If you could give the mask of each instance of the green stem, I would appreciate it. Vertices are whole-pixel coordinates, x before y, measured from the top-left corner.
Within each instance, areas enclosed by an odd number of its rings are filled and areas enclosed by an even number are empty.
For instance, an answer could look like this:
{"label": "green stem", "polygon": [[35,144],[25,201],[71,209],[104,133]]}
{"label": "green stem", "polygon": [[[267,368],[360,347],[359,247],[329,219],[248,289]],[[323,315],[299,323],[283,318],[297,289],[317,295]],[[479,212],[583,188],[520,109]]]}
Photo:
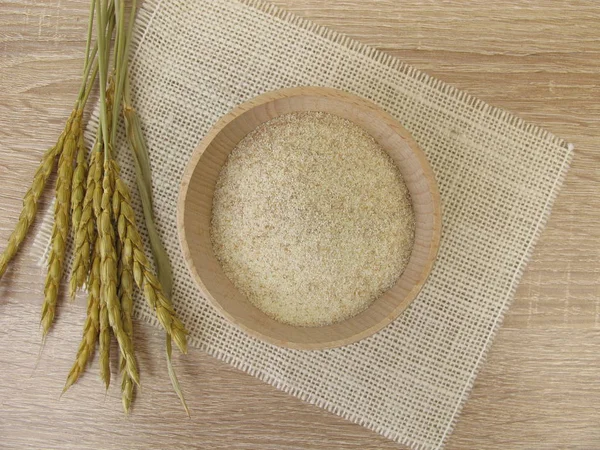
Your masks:
{"label": "green stem", "polygon": [[[86,44],[86,59],[84,67],[83,81],[78,96],[78,101],[81,107],[85,106],[90,93],[95,83],[95,81],[98,71],[98,63],[96,58],[98,51],[98,43],[97,41],[89,51],[90,38],[90,34],[92,30],[93,20],[93,16],[91,16],[88,31],[88,40]],[[109,19],[107,32],[107,36],[112,36],[115,25],[114,16],[114,4],[111,0],[108,5],[108,15]],[[96,4],[97,0],[92,0],[92,6]],[[93,65],[89,63],[93,61]],[[90,71],[92,75],[90,78]]]}
{"label": "green stem", "polygon": [[121,106],[122,96],[124,84],[127,73],[127,68],[128,56],[126,52],[127,31],[125,28],[125,14],[124,1],[120,0],[114,0],[118,10],[117,19],[117,32],[116,36],[114,61],[115,69],[115,92],[113,109],[112,134],[111,138],[114,143],[116,138],[118,119]]}
{"label": "green stem", "polygon": [[167,332],[166,339],[166,353],[168,373],[173,387],[176,393],[180,400],[182,405],[188,416],[191,418],[190,411],[188,407],[186,402],[173,366],[172,361],[172,350],[171,335]]}
{"label": "green stem", "polygon": [[85,73],[89,65],[90,59],[90,47],[92,35],[94,19],[95,11],[95,6],[96,0],[92,0],[90,4],[89,18],[88,25],[86,43],[85,56],[84,71]]}
{"label": "green stem", "polygon": [[97,31],[98,55],[99,77],[100,103],[100,122],[102,130],[102,138],[105,150],[105,160],[109,150],[108,145],[109,141],[107,117],[106,92],[107,80],[107,69],[108,57],[105,40],[106,24],[106,11],[102,4],[102,0],[98,0],[96,3],[96,12],[98,20]]}
{"label": "green stem", "polygon": [[[90,71],[95,72],[92,68],[93,66],[97,66],[95,59],[94,60],[94,64],[88,64],[88,60],[86,62],[83,75],[83,79],[78,96],[78,100],[81,101],[84,97],[86,92],[94,83],[95,79],[95,75],[89,80]],[[91,53],[92,53],[91,57],[95,58],[97,49],[97,45],[95,45]]]}
{"label": "green stem", "polygon": [[142,205],[146,222],[153,222],[153,217],[152,206],[153,202],[152,195],[152,183],[151,168],[149,160],[148,151],[142,131],[140,122],[131,100],[130,87],[129,79],[127,79],[125,85],[123,107],[123,111],[126,127],[126,134],[130,144],[130,148],[134,156],[136,171],[136,177],[139,193],[142,200]]}
{"label": "green stem", "polygon": [[94,83],[98,73],[98,65],[97,60],[95,60],[93,66],[92,74],[90,80],[86,89],[79,101],[80,101],[81,108],[82,107],[86,105],[90,94],[94,86]]}
{"label": "green stem", "polygon": [[137,0],[132,0],[130,15],[129,20],[129,25],[127,30],[127,34],[125,50],[125,55],[128,59],[129,55],[129,51],[131,43],[137,10]]}

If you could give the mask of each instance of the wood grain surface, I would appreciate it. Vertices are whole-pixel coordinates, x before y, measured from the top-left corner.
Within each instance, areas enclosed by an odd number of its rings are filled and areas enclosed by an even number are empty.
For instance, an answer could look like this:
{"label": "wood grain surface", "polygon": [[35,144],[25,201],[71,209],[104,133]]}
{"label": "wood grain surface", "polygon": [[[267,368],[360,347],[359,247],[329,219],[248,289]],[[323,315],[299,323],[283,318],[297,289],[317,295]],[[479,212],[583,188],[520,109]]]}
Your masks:
{"label": "wood grain surface", "polygon": [[[491,103],[545,127],[576,145],[576,156],[562,192],[487,361],[476,382],[456,428],[447,441],[447,449],[600,448],[600,149],[600,3],[595,1],[523,0],[422,1],[370,0],[276,0],[276,4],[381,49]],[[58,398],[78,344],[85,310],[84,299],[60,304],[55,326],[40,354],[39,312],[44,278],[31,253],[31,238],[0,284],[0,448],[180,448],[186,446],[213,449],[392,449],[401,447],[378,435],[285,394],[196,350],[176,361],[193,417],[187,419],[170,387],[163,354],[163,335],[141,322],[136,329],[143,386],[129,418],[122,415],[117,385],[105,393],[97,375],[97,364],[64,397]],[[0,241],[4,243],[17,219],[22,197],[43,151],[55,140],[75,100],[82,63],[88,3],[82,0],[0,0]]]}

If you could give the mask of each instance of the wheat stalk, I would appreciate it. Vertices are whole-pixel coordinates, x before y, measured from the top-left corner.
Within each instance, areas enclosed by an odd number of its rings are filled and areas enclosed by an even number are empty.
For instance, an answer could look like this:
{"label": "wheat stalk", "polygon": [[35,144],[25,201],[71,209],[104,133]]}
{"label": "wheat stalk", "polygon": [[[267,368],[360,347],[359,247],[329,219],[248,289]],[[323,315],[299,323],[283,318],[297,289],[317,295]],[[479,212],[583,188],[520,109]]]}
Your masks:
{"label": "wheat stalk", "polygon": [[74,228],[74,258],[70,280],[70,296],[73,298],[77,290],[84,285],[90,269],[91,245],[95,240],[96,230],[96,218],[93,208],[93,200],[95,191],[97,185],[101,189],[102,163],[102,151],[99,143],[96,143],[91,154],[89,168],[86,181],[85,194],[83,199],[81,216],[77,228]]}
{"label": "wheat stalk", "polygon": [[[125,412],[129,411],[139,376],[133,348],[133,293],[135,284],[141,289],[166,333],[168,371],[175,390],[189,415],[172,363],[172,340],[184,354],[187,350],[187,332],[168,298],[171,285],[170,263],[154,229],[151,206],[151,177],[139,121],[133,109],[125,107],[123,113],[135,138],[132,143],[145,190],[142,194],[143,207],[161,280],[165,282],[164,287],[151,270],[135,221],[128,189],[120,178],[112,150],[116,137],[116,123],[127,86],[128,53],[136,10],[136,0],[132,2],[129,28],[125,27],[125,3],[119,0],[92,0],[88,30],[83,80],[75,107],[56,145],[45,153],[29,190],[23,200],[23,211],[0,259],[0,279],[15,255],[34,219],[41,194],[58,158],[58,171],[54,217],[41,318],[44,339],[53,324],[66,255],[66,245],[71,225],[74,233],[74,261],[69,288],[71,296],[87,282],[89,292],[86,318],[75,360],[66,380],[63,393],[76,383],[90,361],[99,341],[100,375],[107,389],[110,384],[110,355],[111,333],[115,335],[119,346],[122,372],[122,401]],[[100,117],[97,140],[88,164],[83,136],[82,113],[97,76],[99,80],[100,96]],[[90,51],[90,43],[94,17],[98,17],[96,46]],[[111,55],[111,43],[115,24],[118,28],[114,40],[114,54]],[[114,66],[113,75],[109,76],[108,64],[111,60]]]}
{"label": "wheat stalk", "polygon": [[55,221],[53,227],[48,262],[48,270],[44,290],[44,300],[41,315],[41,321],[43,336],[45,337],[49,331],[54,319],[59,288],[62,275],[66,251],[66,245],[69,233],[69,222],[71,188],[73,172],[73,164],[77,143],[77,136],[83,111],[79,109],[76,114],[65,140],[64,146],[59,160],[54,217]]}
{"label": "wheat stalk", "polygon": [[135,383],[139,385],[139,377],[131,340],[124,329],[121,314],[121,305],[119,301],[117,289],[117,254],[115,246],[115,235],[112,222],[111,212],[111,206],[115,182],[115,173],[114,164],[110,156],[110,149],[106,149],[104,166],[103,193],[101,208],[101,213],[98,223],[98,232],[100,240],[101,266],[101,292],[106,301],[110,325],[119,345],[120,351],[125,361],[126,369]]}
{"label": "wheat stalk", "polygon": [[93,258],[88,283],[88,297],[87,316],[84,325],[82,340],[79,346],[74,364],[67,378],[63,393],[78,380],[80,376],[85,370],[86,366],[92,355],[99,337],[100,329],[100,257],[99,239],[96,239]]}
{"label": "wheat stalk", "polygon": [[64,143],[66,136],[70,129],[77,110],[73,110],[56,144],[45,152],[33,178],[32,184],[23,199],[23,206],[16,226],[10,236],[5,249],[0,258],[0,279],[2,278],[10,262],[16,254],[35,218],[37,211],[38,203],[48,180],[53,170],[56,157],[62,153]]}

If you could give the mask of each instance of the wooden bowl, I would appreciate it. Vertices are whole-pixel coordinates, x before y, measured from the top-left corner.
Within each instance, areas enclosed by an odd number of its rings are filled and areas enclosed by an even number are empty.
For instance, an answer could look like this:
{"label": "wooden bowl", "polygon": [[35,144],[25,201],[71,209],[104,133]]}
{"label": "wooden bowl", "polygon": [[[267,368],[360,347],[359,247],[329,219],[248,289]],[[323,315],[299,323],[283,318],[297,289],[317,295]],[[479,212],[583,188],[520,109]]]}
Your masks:
{"label": "wooden bowl", "polygon": [[[184,173],[178,203],[178,227],[183,253],[192,275],[208,299],[227,319],[251,335],[276,345],[300,349],[323,349],[349,344],[373,334],[397,318],[417,295],[431,271],[439,246],[441,231],[441,216],[440,197],[433,173],[424,154],[406,130],[388,114],[369,101],[341,91],[325,88],[303,87],[275,91],[261,95],[238,107],[218,121],[195,150]],[[246,299],[225,275],[213,252],[210,236],[213,195],[219,174],[230,153],[245,136],[261,124],[279,115],[302,111],[324,111],[352,121],[373,136],[398,166],[411,196],[416,222],[414,247],[406,268],[396,284],[361,313],[344,321],[322,327],[299,327],[281,323],[269,317]]]}

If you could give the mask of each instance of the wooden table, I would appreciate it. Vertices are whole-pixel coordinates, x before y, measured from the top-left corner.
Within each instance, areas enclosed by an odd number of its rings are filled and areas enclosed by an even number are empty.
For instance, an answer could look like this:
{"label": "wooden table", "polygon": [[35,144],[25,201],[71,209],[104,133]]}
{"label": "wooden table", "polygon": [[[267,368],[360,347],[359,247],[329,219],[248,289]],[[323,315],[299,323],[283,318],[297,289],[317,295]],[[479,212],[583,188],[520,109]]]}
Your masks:
{"label": "wooden table", "polygon": [[[489,357],[446,448],[457,449],[600,448],[600,3],[595,1],[505,0],[452,1],[278,0],[274,3],[384,50],[401,59],[483,99],[545,127],[576,145],[576,156],[565,185]],[[287,395],[196,350],[176,361],[193,417],[187,419],[170,387],[164,362],[162,334],[147,325],[136,323],[140,364],[145,385],[129,418],[121,414],[117,383],[105,394],[97,375],[97,364],[62,399],[58,398],[77,347],[85,308],[83,299],[61,305],[55,326],[40,355],[39,313],[44,276],[33,258],[30,239],[0,285],[0,447],[77,448],[200,447],[210,449],[393,449],[399,446],[369,431]],[[56,139],[75,99],[82,63],[88,4],[85,0],[0,0],[0,249],[16,221],[22,197],[43,150]]]}

